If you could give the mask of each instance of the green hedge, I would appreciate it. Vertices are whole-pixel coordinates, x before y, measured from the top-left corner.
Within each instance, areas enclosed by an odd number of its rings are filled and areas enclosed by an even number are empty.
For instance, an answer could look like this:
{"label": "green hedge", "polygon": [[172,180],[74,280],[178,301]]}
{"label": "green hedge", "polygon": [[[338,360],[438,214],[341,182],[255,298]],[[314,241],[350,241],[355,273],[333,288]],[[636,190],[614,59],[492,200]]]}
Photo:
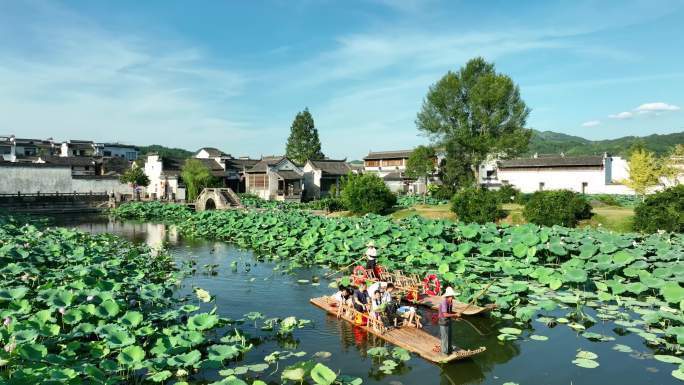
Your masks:
{"label": "green hedge", "polygon": [[678,185],[657,193],[647,196],[643,203],[639,204],[635,209],[634,228],[639,231],[646,232],[654,232],[658,230],[663,230],[673,232],[684,232],[684,185]]}
{"label": "green hedge", "polygon": [[458,215],[459,220],[466,222],[473,222],[482,224],[489,222],[493,222],[501,218],[505,217],[506,213],[502,209],[500,197],[497,192],[479,188],[465,188],[456,193],[452,200],[452,211]]}
{"label": "green hedge", "polygon": [[372,174],[364,174],[362,175],[350,174],[345,178],[341,195],[341,199],[345,207],[354,213],[359,214],[375,213],[377,214],[382,213],[393,207],[397,201],[397,197],[388,189],[383,180],[376,175]]}
{"label": "green hedge", "polygon": [[591,218],[592,213],[590,204],[578,193],[568,190],[551,190],[549,191],[539,191],[532,194],[526,204],[523,211],[523,215],[526,220],[536,224],[548,226],[559,225],[568,227],[572,227],[576,226],[579,220]]}

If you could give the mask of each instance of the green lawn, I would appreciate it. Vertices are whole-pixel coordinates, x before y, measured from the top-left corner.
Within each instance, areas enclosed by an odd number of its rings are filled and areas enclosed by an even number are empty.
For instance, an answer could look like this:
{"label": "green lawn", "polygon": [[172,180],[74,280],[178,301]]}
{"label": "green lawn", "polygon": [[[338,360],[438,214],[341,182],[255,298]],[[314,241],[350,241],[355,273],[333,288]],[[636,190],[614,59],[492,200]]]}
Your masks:
{"label": "green lawn", "polygon": [[[612,206],[593,207],[594,216],[591,219],[580,222],[579,227],[587,225],[594,227],[600,227],[619,232],[627,232],[631,231],[634,212],[632,208],[628,208]],[[450,210],[450,205],[444,204],[442,205],[417,205],[410,208],[402,209],[396,211],[390,214],[394,219],[401,219],[416,214],[431,219],[443,219],[456,220],[457,216]],[[516,204],[504,204],[503,208],[507,212],[507,216],[501,220],[501,223],[516,224],[526,223],[522,214],[523,206]],[[348,211],[337,215],[340,216],[349,216]]]}

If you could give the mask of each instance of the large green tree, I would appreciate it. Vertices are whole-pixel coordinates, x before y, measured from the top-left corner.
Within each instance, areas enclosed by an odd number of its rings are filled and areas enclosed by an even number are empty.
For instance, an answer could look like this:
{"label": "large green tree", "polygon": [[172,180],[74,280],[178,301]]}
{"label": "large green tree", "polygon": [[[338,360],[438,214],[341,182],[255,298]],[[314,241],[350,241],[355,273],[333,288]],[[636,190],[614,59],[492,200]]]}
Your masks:
{"label": "large green tree", "polygon": [[186,200],[191,201],[195,200],[199,194],[204,188],[213,186],[216,182],[210,171],[200,160],[193,158],[188,158],[185,162],[181,170],[181,177],[186,187]]}
{"label": "large green tree", "polygon": [[324,156],[321,150],[321,145],[317,129],[315,128],[314,121],[308,109],[307,107],[303,111],[298,113],[295,118],[292,124],[286,147],[286,156],[295,162],[303,165],[308,159],[322,159]]}
{"label": "large green tree", "polygon": [[520,96],[519,88],[508,75],[496,73],[494,65],[479,57],[470,60],[457,72],[449,72],[430,88],[423,102],[422,109],[417,115],[416,124],[419,130],[429,135],[435,143],[447,149],[445,167],[468,168],[475,181],[479,180],[479,166],[488,156],[513,157],[526,151],[532,132],[524,126],[530,111]]}
{"label": "large green tree", "polygon": [[411,153],[406,164],[406,175],[410,178],[424,178],[425,184],[425,189],[423,192],[423,201],[426,201],[428,179],[434,172],[435,168],[436,156],[434,148],[422,145],[415,148]]}
{"label": "large green tree", "polygon": [[149,178],[147,176],[142,168],[137,166],[134,166],[125,171],[120,177],[120,182],[124,183],[128,183],[137,186],[148,186],[150,182]]}

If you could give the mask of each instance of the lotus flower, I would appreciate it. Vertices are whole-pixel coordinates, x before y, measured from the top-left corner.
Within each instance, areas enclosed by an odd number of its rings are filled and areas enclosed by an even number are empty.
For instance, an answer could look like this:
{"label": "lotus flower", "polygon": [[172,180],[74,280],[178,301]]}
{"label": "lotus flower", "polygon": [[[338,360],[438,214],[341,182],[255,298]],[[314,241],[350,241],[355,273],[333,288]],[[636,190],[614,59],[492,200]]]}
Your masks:
{"label": "lotus flower", "polygon": [[58,312],[62,315],[66,314],[65,313],[65,308],[63,307],[59,307]]}
{"label": "lotus flower", "polygon": [[30,276],[28,273],[24,273],[21,277],[21,280],[25,282],[29,280]]}
{"label": "lotus flower", "polygon": [[8,316],[4,318],[3,323],[4,326],[9,326],[12,322],[12,318]]}
{"label": "lotus flower", "polygon": [[86,299],[88,302],[92,301],[94,298],[94,296],[92,295],[88,295]]}

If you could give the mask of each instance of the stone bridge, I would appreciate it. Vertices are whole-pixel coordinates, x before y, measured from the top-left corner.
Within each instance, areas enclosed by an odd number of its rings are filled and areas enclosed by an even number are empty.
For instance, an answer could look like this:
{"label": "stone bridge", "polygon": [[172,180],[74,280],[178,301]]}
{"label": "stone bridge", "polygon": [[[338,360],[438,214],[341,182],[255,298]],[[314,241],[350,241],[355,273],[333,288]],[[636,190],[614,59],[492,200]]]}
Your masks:
{"label": "stone bridge", "polygon": [[230,188],[205,188],[200,194],[196,200],[195,205],[195,211],[216,210],[224,210],[239,207],[243,207],[239,198]]}

